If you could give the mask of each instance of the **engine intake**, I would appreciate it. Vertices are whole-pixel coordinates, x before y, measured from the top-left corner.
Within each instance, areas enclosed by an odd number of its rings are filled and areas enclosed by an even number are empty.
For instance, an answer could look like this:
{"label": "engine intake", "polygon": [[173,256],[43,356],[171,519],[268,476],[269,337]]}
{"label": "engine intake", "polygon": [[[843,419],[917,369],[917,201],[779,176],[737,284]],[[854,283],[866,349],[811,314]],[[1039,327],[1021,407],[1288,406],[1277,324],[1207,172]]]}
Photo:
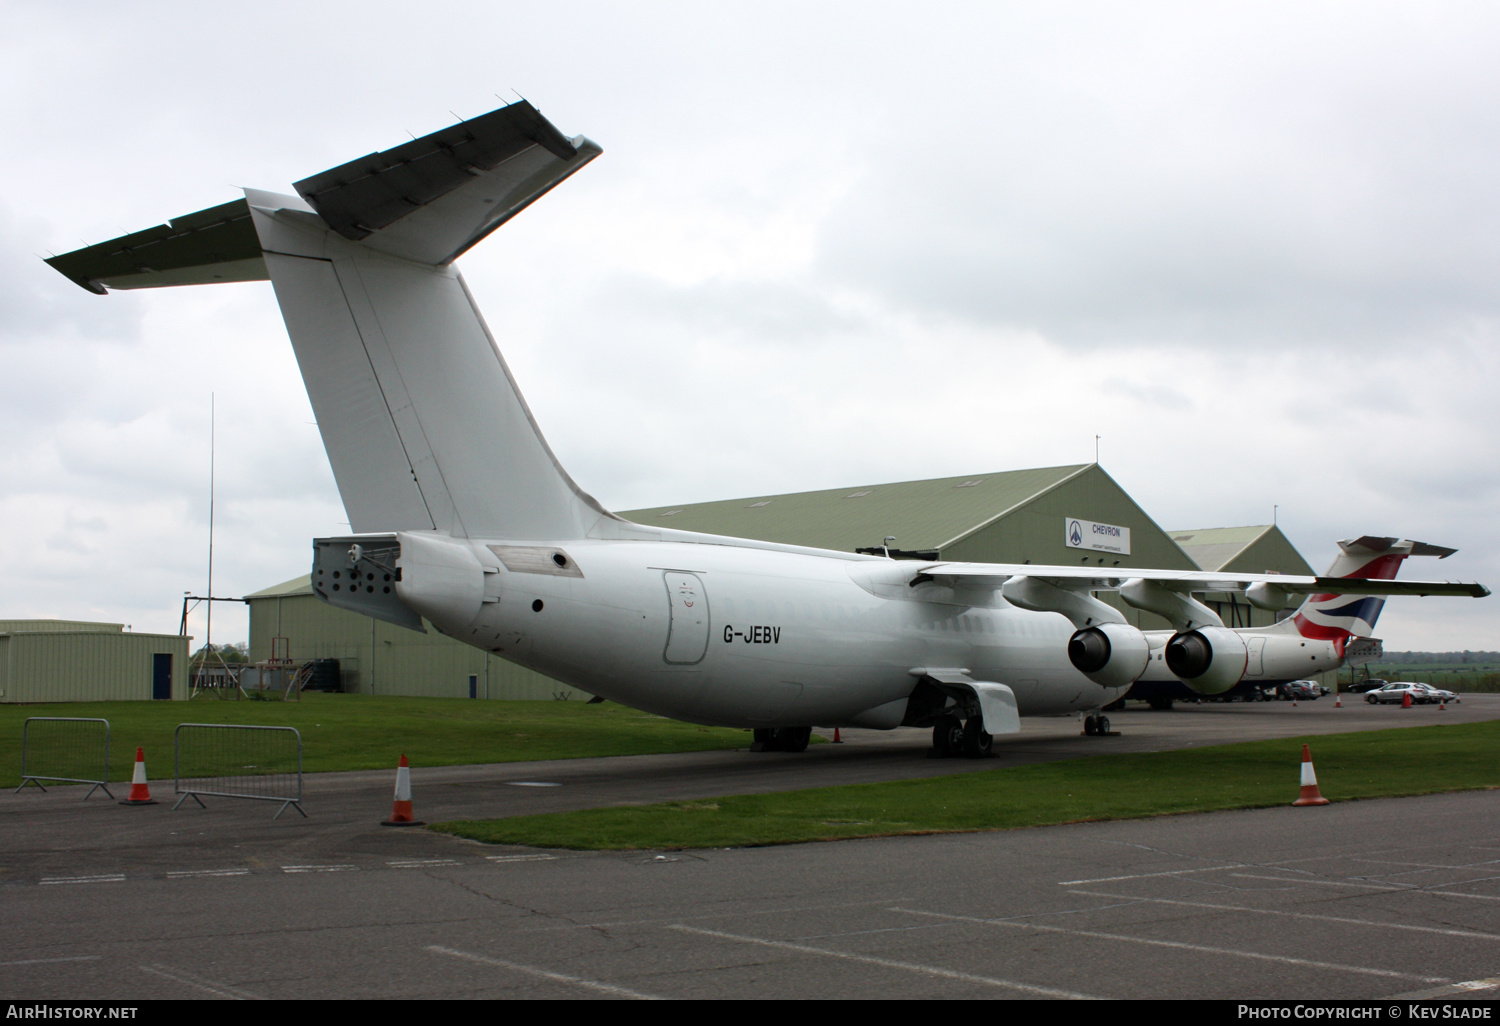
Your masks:
{"label": "engine intake", "polygon": [[1105,687],[1125,687],[1132,683],[1144,673],[1150,658],[1149,644],[1141,631],[1129,625],[1116,623],[1106,623],[1076,631],[1068,642],[1068,658],[1077,669],[1095,683]]}
{"label": "engine intake", "polygon": [[1169,671],[1198,693],[1209,695],[1220,694],[1235,686],[1243,677],[1247,667],[1248,655],[1244,640],[1232,630],[1216,627],[1204,627],[1174,634],[1166,645],[1165,660]]}

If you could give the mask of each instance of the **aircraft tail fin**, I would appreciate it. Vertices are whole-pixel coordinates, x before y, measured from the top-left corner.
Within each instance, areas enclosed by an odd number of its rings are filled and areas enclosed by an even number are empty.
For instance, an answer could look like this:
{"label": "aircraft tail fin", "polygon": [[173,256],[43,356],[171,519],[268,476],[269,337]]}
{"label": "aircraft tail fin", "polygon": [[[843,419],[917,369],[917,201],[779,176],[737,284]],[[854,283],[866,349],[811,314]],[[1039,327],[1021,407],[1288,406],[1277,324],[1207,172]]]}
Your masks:
{"label": "aircraft tail fin", "polygon": [[[1386,600],[1385,596],[1363,595],[1312,594],[1304,601],[1290,621],[1298,633],[1307,638],[1332,641],[1341,648],[1352,637],[1371,637]],[[1394,580],[1404,560],[1412,556],[1435,556],[1445,558],[1457,550],[1421,542],[1376,536],[1363,536],[1358,539],[1339,541],[1340,552],[1324,576],[1381,580]]]}
{"label": "aircraft tail fin", "polygon": [[586,138],[567,139],[525,101],[297,182],[298,197],[246,189],[244,199],[47,261],[89,291],[271,279],[354,533],[435,529],[462,537],[549,541],[585,537],[608,514],[570,479],[547,445],[452,260],[602,152]]}

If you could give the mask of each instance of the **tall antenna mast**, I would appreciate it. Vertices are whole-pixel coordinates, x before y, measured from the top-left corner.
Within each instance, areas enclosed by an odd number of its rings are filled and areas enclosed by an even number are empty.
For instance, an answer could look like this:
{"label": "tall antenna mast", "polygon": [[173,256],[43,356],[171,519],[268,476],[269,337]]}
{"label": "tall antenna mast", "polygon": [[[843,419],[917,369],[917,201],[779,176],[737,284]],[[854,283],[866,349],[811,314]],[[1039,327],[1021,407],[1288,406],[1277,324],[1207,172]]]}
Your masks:
{"label": "tall antenna mast", "polygon": [[214,514],[215,480],[215,435],[216,425],[215,394],[211,391],[210,458],[210,497],[208,559],[208,587],[206,593],[209,598],[207,605],[207,617],[204,660],[200,665],[205,665],[211,652],[212,612],[212,591]]}

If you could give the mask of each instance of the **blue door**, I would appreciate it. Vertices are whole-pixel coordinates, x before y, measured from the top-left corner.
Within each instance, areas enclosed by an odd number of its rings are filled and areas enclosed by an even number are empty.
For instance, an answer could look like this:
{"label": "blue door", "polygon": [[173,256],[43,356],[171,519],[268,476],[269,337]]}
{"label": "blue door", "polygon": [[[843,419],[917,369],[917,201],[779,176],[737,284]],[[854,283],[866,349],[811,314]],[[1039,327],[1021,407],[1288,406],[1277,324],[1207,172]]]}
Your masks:
{"label": "blue door", "polygon": [[171,700],[172,670],[172,663],[173,657],[171,653],[158,653],[153,655],[153,690],[152,699],[157,700]]}

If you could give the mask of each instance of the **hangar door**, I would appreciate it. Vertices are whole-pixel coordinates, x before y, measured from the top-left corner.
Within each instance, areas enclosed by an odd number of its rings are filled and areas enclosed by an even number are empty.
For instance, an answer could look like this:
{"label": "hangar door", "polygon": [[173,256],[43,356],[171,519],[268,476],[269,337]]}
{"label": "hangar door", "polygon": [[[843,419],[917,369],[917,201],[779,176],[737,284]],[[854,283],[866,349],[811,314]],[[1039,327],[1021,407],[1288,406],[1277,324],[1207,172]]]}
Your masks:
{"label": "hangar door", "polygon": [[709,621],[707,596],[700,579],[692,573],[666,571],[664,577],[669,600],[670,617],[668,637],[664,656],[666,663],[691,664],[701,661],[705,654],[709,635]]}

